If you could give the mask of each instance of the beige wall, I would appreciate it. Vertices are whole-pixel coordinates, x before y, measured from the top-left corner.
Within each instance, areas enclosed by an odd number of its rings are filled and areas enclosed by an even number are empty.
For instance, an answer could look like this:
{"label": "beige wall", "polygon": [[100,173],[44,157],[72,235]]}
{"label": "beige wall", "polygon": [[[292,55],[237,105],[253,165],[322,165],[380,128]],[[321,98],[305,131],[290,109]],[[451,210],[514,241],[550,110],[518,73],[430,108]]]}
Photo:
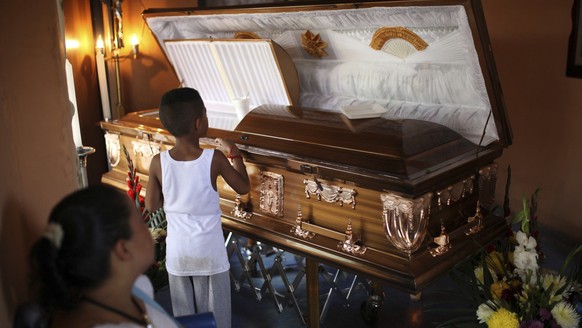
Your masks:
{"label": "beige wall", "polygon": [[0,163],[0,327],[9,327],[14,307],[26,297],[27,283],[27,254],[31,244],[40,234],[47,220],[47,214],[59,198],[76,188],[76,160],[70,122],[71,116],[65,83],[64,53],[58,21],[57,0],[36,2],[0,1],[0,37],[3,47],[0,63],[0,127],[0,148],[2,152]]}
{"label": "beige wall", "polygon": [[506,103],[514,135],[514,143],[504,154],[499,163],[504,172],[498,182],[498,199],[502,201],[506,169],[509,164],[512,170],[511,195],[511,208],[516,211],[521,209],[521,194],[530,195],[536,188],[540,187],[539,202],[539,219],[541,223],[582,242],[582,139],[582,79],[565,77],[568,39],[572,27],[571,10],[573,1],[517,0],[512,1],[496,0],[483,0],[483,5]]}

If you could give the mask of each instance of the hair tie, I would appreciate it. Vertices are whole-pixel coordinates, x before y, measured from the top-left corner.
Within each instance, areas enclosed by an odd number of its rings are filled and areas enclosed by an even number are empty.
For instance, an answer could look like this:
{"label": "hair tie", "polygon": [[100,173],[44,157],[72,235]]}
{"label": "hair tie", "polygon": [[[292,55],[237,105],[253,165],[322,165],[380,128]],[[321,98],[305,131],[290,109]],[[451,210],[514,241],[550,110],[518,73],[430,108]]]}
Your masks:
{"label": "hair tie", "polygon": [[47,239],[54,245],[56,249],[60,249],[63,238],[64,233],[62,228],[60,224],[51,222],[47,225],[43,234],[43,237]]}

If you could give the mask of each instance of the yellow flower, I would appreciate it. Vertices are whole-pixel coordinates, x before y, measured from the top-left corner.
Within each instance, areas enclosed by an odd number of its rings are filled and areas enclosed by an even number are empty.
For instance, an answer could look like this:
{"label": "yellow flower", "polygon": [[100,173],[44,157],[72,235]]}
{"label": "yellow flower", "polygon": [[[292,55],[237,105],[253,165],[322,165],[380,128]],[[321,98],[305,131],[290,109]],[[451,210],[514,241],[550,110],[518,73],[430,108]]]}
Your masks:
{"label": "yellow flower", "polygon": [[550,311],[553,317],[559,325],[563,328],[577,328],[580,320],[580,316],[576,312],[574,308],[569,304],[564,302],[560,302],[554,306],[554,308]]}
{"label": "yellow flower", "polygon": [[503,290],[507,289],[510,287],[509,286],[506,282],[502,281],[499,281],[492,284],[491,285],[491,292],[495,300],[496,299],[500,299],[502,295]]}
{"label": "yellow flower", "polygon": [[[474,273],[476,278],[478,282],[482,285],[484,284],[484,274],[483,267],[481,266],[479,266],[474,269]],[[499,279],[497,279],[497,274],[490,268],[488,268],[491,276],[493,280],[493,282],[495,282]]]}
{"label": "yellow flower", "polygon": [[555,303],[559,301],[563,298],[566,298],[569,294],[569,290],[565,289],[560,295],[555,293],[566,285],[567,279],[557,274],[549,273],[544,273],[542,276],[542,287],[547,293],[550,298],[549,300],[551,303]]}
{"label": "yellow flower", "polygon": [[149,228],[152,239],[156,242],[157,242],[162,238],[166,237],[167,235],[167,231],[161,228]]}
{"label": "yellow flower", "polygon": [[496,273],[500,275],[504,273],[504,264],[503,254],[497,251],[494,251],[487,256],[487,263],[490,269],[491,269]]}
{"label": "yellow flower", "polygon": [[488,328],[516,328],[520,325],[516,314],[505,309],[501,308],[493,313],[490,317],[487,323]]}

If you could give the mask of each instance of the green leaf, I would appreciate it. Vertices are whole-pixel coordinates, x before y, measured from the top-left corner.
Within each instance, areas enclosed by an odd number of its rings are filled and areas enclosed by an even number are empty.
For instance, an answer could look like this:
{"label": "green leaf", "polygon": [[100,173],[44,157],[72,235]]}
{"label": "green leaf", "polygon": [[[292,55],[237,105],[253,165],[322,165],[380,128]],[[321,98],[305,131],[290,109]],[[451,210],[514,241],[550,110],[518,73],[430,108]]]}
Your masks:
{"label": "green leaf", "polygon": [[520,223],[526,219],[526,215],[524,211],[520,211],[514,216],[511,222],[513,224],[515,224]]}
{"label": "green leaf", "polygon": [[560,276],[564,274],[564,272],[569,265],[569,264],[572,260],[578,253],[582,252],[582,244],[572,250],[567,257],[559,272]]}
{"label": "green leaf", "polygon": [[525,195],[522,195],[522,206],[523,210],[522,211],[524,212],[526,219],[529,219],[529,206],[528,201]]}

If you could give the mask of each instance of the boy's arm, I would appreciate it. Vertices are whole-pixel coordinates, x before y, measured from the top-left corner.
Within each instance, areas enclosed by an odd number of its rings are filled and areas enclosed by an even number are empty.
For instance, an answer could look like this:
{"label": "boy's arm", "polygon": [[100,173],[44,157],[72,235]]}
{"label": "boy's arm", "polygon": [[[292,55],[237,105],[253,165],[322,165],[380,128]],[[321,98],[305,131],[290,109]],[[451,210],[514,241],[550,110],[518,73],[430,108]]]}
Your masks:
{"label": "boy's arm", "polygon": [[146,208],[151,214],[163,206],[163,198],[161,182],[161,168],[160,155],[156,154],[152,159],[149,170],[149,179],[146,192],[145,203]]}
{"label": "boy's arm", "polygon": [[225,152],[232,161],[232,166],[227,157],[221,152],[215,152],[213,160],[217,165],[218,171],[217,173],[221,175],[227,184],[235,190],[239,194],[247,194],[250,190],[250,182],[241,153],[234,144],[222,139],[217,139],[216,141],[218,150]]}

